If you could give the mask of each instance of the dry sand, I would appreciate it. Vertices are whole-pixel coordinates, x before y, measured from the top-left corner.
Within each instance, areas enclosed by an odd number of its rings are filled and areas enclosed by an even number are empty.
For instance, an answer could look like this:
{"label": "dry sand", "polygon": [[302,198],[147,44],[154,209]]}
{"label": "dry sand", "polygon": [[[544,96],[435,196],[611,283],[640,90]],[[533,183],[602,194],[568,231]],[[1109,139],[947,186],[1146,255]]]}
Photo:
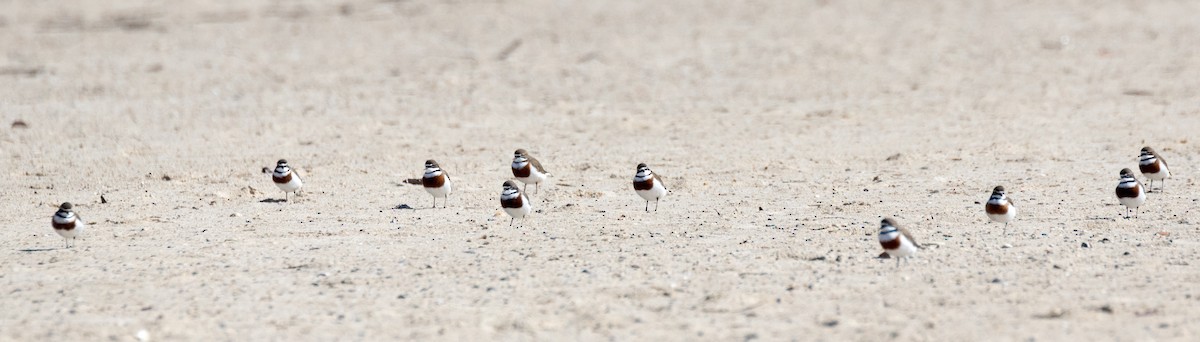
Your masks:
{"label": "dry sand", "polygon": [[[0,152],[4,159],[0,272],[0,340],[134,340],[140,330],[151,340],[910,340],[1195,340],[1200,338],[1200,212],[1195,213],[1200,120],[1200,1],[1033,2],[723,1],[300,2],[250,1],[44,1],[0,0]],[[1176,174],[1163,194],[1151,194],[1138,219],[1123,219],[1113,191],[1121,168],[1134,166],[1142,145],[1158,147]],[[538,211],[519,227],[511,227],[497,200],[514,149],[528,148],[555,176],[533,198]],[[937,245],[902,267],[880,259],[875,233],[882,216],[894,216],[921,241]],[[428,210],[431,199],[420,187],[406,184],[430,157],[439,160],[458,185],[446,209]],[[671,193],[657,213],[647,213],[629,185],[639,161],[668,177]],[[56,204],[69,200],[92,226],[76,248],[64,250],[48,224]],[[282,196],[260,169],[286,157],[306,178],[305,194],[292,203],[263,202]],[[1007,236],[987,220],[981,207],[994,185],[1006,185],[1023,210]],[[20,118],[28,128],[7,128]]]}

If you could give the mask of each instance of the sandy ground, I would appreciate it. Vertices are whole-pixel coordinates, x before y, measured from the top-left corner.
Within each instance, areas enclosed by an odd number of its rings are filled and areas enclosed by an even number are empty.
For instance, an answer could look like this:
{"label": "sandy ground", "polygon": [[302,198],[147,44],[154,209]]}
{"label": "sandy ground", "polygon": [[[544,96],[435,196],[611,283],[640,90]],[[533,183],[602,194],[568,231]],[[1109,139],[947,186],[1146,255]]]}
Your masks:
{"label": "sandy ground", "polygon": [[[1200,340],[1200,215],[1195,209],[1200,120],[1200,3],[1194,1],[1037,3],[998,1],[908,2],[807,1],[749,2],[734,6],[724,1],[285,2],[263,1],[0,1],[0,154],[4,160],[0,220],[0,340],[135,340],[139,331],[152,340],[1055,340]],[[538,212],[515,228],[497,204],[513,149],[528,148],[555,176],[533,198]],[[1143,144],[1158,148],[1177,174],[1130,220],[1123,219],[1113,191],[1120,168],[1133,167]],[[878,220],[893,215],[930,247],[904,267],[876,258]],[[428,210],[432,199],[419,187],[406,184],[430,157],[439,160],[458,186],[446,209]],[[639,161],[668,177],[671,194],[657,213],[647,213],[629,184]],[[55,205],[66,200],[92,225],[76,248],[66,249],[48,225]],[[1006,185],[1023,212],[1007,233],[987,221],[981,207],[994,185]],[[282,157],[291,160],[307,181],[304,195],[288,204],[261,169]]]}

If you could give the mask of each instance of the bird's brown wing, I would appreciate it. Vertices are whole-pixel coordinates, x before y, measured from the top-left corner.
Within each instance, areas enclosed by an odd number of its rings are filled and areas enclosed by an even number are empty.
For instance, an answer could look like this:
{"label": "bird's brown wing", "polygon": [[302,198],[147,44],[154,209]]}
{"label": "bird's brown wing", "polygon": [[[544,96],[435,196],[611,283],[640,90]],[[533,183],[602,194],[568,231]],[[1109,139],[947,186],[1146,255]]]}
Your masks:
{"label": "bird's brown wing", "polygon": [[528,159],[531,165],[536,168],[539,172],[548,174],[549,172],[544,169],[538,160],[530,156]]}
{"label": "bird's brown wing", "polygon": [[667,189],[663,178],[660,174],[654,173],[654,177],[655,181],[659,183],[665,189]]}

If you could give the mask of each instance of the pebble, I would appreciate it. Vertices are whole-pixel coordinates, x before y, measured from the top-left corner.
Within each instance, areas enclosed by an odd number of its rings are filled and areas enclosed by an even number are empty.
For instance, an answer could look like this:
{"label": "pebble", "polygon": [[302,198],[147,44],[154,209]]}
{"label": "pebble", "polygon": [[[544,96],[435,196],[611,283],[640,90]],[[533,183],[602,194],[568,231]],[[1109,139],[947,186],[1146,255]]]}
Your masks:
{"label": "pebble", "polygon": [[1081,247],[1084,248],[1088,248],[1091,246],[1087,243],[1085,242],[1081,244]]}
{"label": "pebble", "polygon": [[1010,244],[1006,243],[1002,245],[1001,248],[1010,248],[1014,247]]}

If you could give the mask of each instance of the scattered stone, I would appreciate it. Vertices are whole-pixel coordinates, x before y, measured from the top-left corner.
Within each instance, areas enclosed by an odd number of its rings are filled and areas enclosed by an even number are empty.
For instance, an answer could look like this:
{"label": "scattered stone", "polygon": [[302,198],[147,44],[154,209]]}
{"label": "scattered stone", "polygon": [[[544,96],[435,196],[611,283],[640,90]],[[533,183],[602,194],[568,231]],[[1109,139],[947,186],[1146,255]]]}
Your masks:
{"label": "scattered stone", "polygon": [[1010,244],[1006,243],[1002,245],[1001,248],[1010,248],[1014,247]]}
{"label": "scattered stone", "polygon": [[11,123],[11,128],[16,129],[23,129],[28,128],[28,124],[22,120],[16,120]]}
{"label": "scattered stone", "polygon": [[1088,243],[1084,242],[1081,245],[1082,248],[1090,248],[1090,245]]}
{"label": "scattered stone", "polygon": [[1113,314],[1114,311],[1111,306],[1106,304],[1106,305],[1101,306],[1099,310],[1102,312],[1109,314]]}
{"label": "scattered stone", "polygon": [[899,159],[903,156],[899,153],[894,154],[886,158],[886,161],[894,161]]}
{"label": "scattered stone", "polygon": [[105,195],[101,195],[100,197],[102,205],[103,204],[107,204],[108,202],[104,196]]}
{"label": "scattered stone", "polygon": [[830,320],[826,321],[821,323],[821,324],[826,327],[836,327],[839,323],[839,321],[837,320]]}
{"label": "scattered stone", "polygon": [[991,280],[991,283],[998,284],[1000,284],[1004,282],[999,278],[993,278],[995,279]]}
{"label": "scattered stone", "polygon": [[239,213],[237,213],[235,212],[230,215],[230,217],[240,217],[243,215]]}
{"label": "scattered stone", "polygon": [[414,208],[406,204],[401,204],[397,206],[392,209],[414,209]]}
{"label": "scattered stone", "polygon": [[173,179],[168,175],[163,175],[162,178],[163,181],[170,181]]}

